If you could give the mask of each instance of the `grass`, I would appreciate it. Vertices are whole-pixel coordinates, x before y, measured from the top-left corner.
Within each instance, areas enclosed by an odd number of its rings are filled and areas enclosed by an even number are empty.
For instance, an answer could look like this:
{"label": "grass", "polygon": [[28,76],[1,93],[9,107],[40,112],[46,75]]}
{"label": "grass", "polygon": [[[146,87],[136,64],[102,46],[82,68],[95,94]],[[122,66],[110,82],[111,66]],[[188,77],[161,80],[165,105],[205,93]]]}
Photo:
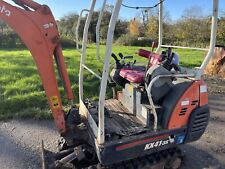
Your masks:
{"label": "grass", "polygon": [[[12,118],[48,118],[52,116],[48,108],[47,100],[36,68],[32,58],[28,50],[21,49],[23,50],[16,49],[14,50],[0,50],[0,120]],[[72,87],[75,98],[75,102],[78,103],[78,80],[79,66],[80,56],[79,52],[74,49],[66,49],[63,51],[67,67],[71,82],[72,82]],[[202,62],[204,53],[199,51],[177,50],[176,51],[180,56],[180,62],[182,66],[192,67],[199,66]],[[88,98],[94,99],[98,98],[99,88],[99,81],[85,70],[85,82],[84,86],[85,92],[85,97]],[[102,63],[97,60],[95,56],[95,47],[92,45],[88,47],[87,54],[87,60],[86,64],[90,67],[96,72],[103,67]],[[125,55],[131,55],[135,53],[140,47],[130,47],[114,46],[113,51],[115,53],[121,52]],[[66,102],[64,93],[62,87],[60,87],[60,91],[63,99],[64,105]],[[135,58],[141,61],[145,61],[144,59],[140,59],[140,57],[135,56]],[[105,48],[101,47],[101,56],[102,56]],[[62,85],[59,80],[59,86],[63,86]],[[110,95],[110,91],[109,89],[108,95]]]}

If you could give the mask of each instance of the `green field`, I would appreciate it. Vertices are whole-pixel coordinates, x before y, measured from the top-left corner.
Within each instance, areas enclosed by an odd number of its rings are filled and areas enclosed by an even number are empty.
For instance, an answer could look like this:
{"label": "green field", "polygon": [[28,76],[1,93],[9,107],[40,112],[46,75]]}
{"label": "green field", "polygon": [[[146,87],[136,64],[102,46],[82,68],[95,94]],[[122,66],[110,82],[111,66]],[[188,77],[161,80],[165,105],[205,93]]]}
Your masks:
{"label": "green field", "polygon": [[[0,120],[11,118],[23,118],[27,117],[32,118],[49,118],[51,113],[48,108],[47,100],[36,68],[32,58],[28,50],[20,49],[14,50],[0,50]],[[80,56],[79,52],[74,49],[65,49],[63,52],[65,56],[65,59],[71,81],[76,104],[78,101],[78,82],[79,64]],[[192,67],[199,66],[203,59],[204,53],[199,51],[184,51],[179,50],[175,51],[180,55],[180,65],[185,66]],[[98,97],[99,89],[99,81],[94,77],[87,72],[85,72],[85,97],[93,99]],[[96,59],[95,54],[95,47],[92,45],[88,47],[87,56],[87,65],[92,68],[97,72],[102,69],[102,64]],[[116,46],[113,48],[113,52],[117,53],[121,52],[125,55],[130,55],[134,54],[141,47],[126,47]],[[60,86],[60,91],[62,94],[64,104],[65,102],[65,96],[62,88]],[[101,56],[104,52],[104,47],[101,47]],[[143,58],[139,61],[145,61]],[[58,85],[61,86],[60,80]],[[109,89],[108,95],[110,95],[110,91]],[[137,56],[134,57],[138,60]]]}

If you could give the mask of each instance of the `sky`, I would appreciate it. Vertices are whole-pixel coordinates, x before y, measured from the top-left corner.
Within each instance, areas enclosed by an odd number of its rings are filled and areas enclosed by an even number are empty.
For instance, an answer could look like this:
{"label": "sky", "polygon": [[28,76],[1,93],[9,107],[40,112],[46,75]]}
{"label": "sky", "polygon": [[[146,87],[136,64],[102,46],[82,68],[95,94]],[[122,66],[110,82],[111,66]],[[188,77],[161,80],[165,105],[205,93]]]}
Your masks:
{"label": "sky", "polygon": [[[165,10],[169,12],[172,20],[176,20],[180,18],[181,17],[184,10],[184,9],[189,8],[193,6],[198,6],[202,8],[205,15],[210,15],[212,11],[212,1],[214,0],[165,0],[164,6]],[[42,4],[46,4],[51,8],[56,19],[59,19],[65,15],[73,12],[78,13],[84,8],[89,8],[90,6],[91,0],[34,0]],[[124,0],[123,3],[127,5],[134,6],[151,6],[157,3],[159,1],[157,0]],[[129,19],[133,18],[137,15],[138,11],[139,10],[129,9],[122,7],[121,10],[120,14],[120,18],[125,19]],[[225,0],[220,0],[220,5],[219,12],[225,11]],[[101,8],[101,4],[104,0],[97,0],[96,9],[97,10]],[[108,4],[115,4],[115,0],[108,0]],[[5,0],[6,2],[10,2],[10,0]]]}

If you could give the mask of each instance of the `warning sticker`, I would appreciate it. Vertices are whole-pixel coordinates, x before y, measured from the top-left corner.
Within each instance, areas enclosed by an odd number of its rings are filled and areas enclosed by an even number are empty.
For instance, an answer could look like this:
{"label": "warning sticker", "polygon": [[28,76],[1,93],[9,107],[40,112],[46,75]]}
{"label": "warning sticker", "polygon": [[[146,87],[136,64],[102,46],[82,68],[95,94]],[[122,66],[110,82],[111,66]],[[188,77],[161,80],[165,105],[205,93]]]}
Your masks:
{"label": "warning sticker", "polygon": [[52,96],[51,99],[51,103],[53,108],[59,108],[60,106],[59,102],[59,98],[56,96]]}
{"label": "warning sticker", "polygon": [[188,106],[190,104],[190,100],[188,99],[184,99],[183,101],[182,99],[181,106]]}

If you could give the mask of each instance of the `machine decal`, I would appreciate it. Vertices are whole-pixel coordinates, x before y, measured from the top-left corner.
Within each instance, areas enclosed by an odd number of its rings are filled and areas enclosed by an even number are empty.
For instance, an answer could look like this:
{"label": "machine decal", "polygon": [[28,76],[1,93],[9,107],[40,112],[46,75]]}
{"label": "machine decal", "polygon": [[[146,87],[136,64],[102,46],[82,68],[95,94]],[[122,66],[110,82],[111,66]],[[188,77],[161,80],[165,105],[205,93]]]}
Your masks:
{"label": "machine decal", "polygon": [[169,137],[169,138],[165,140],[161,140],[146,144],[145,147],[144,151],[145,150],[148,150],[158,147],[166,145],[171,144],[175,142],[175,139],[170,136]]}
{"label": "machine decal", "polygon": [[201,85],[200,88],[200,93],[206,93],[207,91],[207,85]]}
{"label": "machine decal", "polygon": [[186,106],[190,105],[190,99],[185,99],[181,102],[181,106]]}
{"label": "machine decal", "polygon": [[56,96],[52,96],[51,99],[52,107],[55,108],[59,108],[60,106],[59,102],[59,98]]}
{"label": "machine decal", "polygon": [[5,16],[10,16],[11,15],[11,11],[6,9],[6,7],[4,6],[0,6],[0,13],[7,15]]}
{"label": "machine decal", "polygon": [[175,138],[176,145],[177,144],[183,144],[184,143],[185,135],[183,134],[179,135]]}
{"label": "machine decal", "polygon": [[116,147],[116,150],[119,151],[127,149],[140,145],[145,144],[158,139],[164,139],[169,137],[169,135],[160,135],[162,136],[158,136],[151,138],[146,139],[133,142],[126,144]]}
{"label": "machine decal", "polygon": [[52,23],[48,23],[43,25],[44,29],[48,29],[54,27],[54,24]]}

